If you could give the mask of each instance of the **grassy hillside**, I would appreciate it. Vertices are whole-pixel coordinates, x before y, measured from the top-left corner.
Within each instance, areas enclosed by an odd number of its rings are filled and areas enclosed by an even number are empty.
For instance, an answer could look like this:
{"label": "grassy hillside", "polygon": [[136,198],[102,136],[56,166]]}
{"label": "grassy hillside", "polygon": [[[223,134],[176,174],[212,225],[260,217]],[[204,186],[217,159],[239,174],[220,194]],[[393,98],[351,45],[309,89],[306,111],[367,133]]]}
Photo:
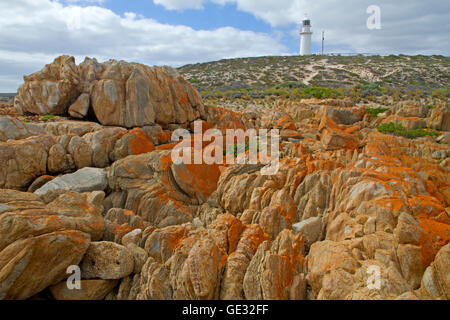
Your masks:
{"label": "grassy hillside", "polygon": [[[402,93],[413,95],[428,95],[433,93],[445,99],[449,97],[449,75],[450,58],[441,56],[392,56],[354,56],[350,57],[338,56],[309,56],[305,57],[295,56],[266,57],[231,59],[199,64],[193,64],[184,66],[178,69],[184,77],[197,87],[203,96],[219,96],[226,93],[237,97],[248,94],[254,98],[267,94],[275,94],[277,89],[280,94],[291,93],[294,89],[300,97],[304,90],[310,90],[317,87],[335,89],[342,95],[348,95],[349,91],[354,95],[371,96],[392,95]],[[337,95],[332,89],[331,95]]]}

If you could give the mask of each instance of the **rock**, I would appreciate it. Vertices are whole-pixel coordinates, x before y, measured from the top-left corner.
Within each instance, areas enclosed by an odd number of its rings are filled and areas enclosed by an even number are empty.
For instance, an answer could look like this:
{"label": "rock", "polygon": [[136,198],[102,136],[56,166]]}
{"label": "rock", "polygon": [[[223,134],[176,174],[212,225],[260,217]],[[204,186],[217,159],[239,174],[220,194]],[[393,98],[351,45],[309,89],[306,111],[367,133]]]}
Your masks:
{"label": "rock", "polygon": [[55,141],[51,136],[39,136],[11,142],[0,143],[0,188],[14,189],[19,190],[26,190],[31,182],[38,177],[46,174],[47,168],[48,151]]}
{"label": "rock", "polygon": [[65,120],[64,121],[41,123],[38,124],[47,134],[55,136],[71,135],[75,135],[81,137],[88,133],[98,131],[102,129],[102,126],[97,123],[85,121],[79,121]]}
{"label": "rock", "polygon": [[94,59],[86,58],[84,62],[77,66],[74,57],[62,56],[55,59],[53,63],[48,65],[42,70],[29,76],[24,77],[25,83],[20,87],[16,96],[14,105],[19,113],[23,113],[64,115],[68,113],[73,117],[80,119],[86,117],[90,106],[101,124],[130,128],[147,126],[157,123],[167,127],[171,124],[186,125],[199,118],[206,118],[205,110],[199,93],[171,67],[149,67],[141,64],[110,60],[101,64]]}
{"label": "rock", "polygon": [[110,163],[112,159],[112,154],[117,141],[128,131],[122,128],[112,127],[110,128],[106,128],[87,134],[83,136],[83,140],[87,143],[92,151],[92,163],[94,167],[99,168],[103,168],[107,167]]}
{"label": "rock", "polygon": [[245,299],[243,284],[246,271],[250,262],[259,246],[265,239],[262,229],[257,225],[252,225],[247,227],[243,233],[235,251],[228,257],[225,271],[222,282],[220,297],[221,300],[241,300]]}
{"label": "rock", "polygon": [[104,191],[107,187],[108,183],[105,169],[95,168],[83,168],[72,174],[63,175],[54,179],[35,191],[36,194],[41,195],[46,193],[51,190],[56,190],[60,189],[65,190],[72,190],[78,192]]}
{"label": "rock", "polygon": [[400,102],[396,107],[396,113],[398,116],[407,117],[411,117],[426,118],[428,114],[429,109],[425,106],[419,106],[413,101],[406,101],[404,102]]}
{"label": "rock", "polygon": [[292,228],[296,234],[300,234],[301,235],[305,238],[305,242],[309,245],[310,245],[314,243],[320,239],[322,228],[322,222],[320,217],[313,217],[293,225]]}
{"label": "rock", "polygon": [[395,115],[394,116],[390,116],[382,121],[383,124],[392,122],[396,125],[402,125],[405,129],[412,130],[420,128],[424,128],[428,127],[426,121],[420,118],[416,117],[403,117]]}
{"label": "rock", "polygon": [[357,137],[352,134],[348,132],[351,128],[344,130],[337,125],[334,121],[324,116],[321,123],[319,127],[319,131],[321,132],[321,141],[323,145],[326,150],[334,150],[343,148],[348,149],[354,149],[358,148],[359,144]]}
{"label": "rock", "polygon": [[127,235],[129,235],[128,239],[133,238],[132,232],[136,230],[140,230],[141,232],[146,229],[149,224],[140,217],[136,215],[132,211],[121,209],[115,208],[111,208],[105,216],[105,232],[103,238],[104,240],[109,241],[115,242],[120,244],[127,245],[123,242],[123,238]]}
{"label": "rock", "polygon": [[296,131],[297,129],[297,128],[292,118],[288,115],[285,115],[281,117],[274,123],[273,127],[274,129],[285,130],[289,130]]}
{"label": "rock", "polygon": [[97,241],[102,237],[104,230],[104,223],[97,197],[92,197],[92,194],[80,194],[72,192],[48,193],[44,202],[42,198],[35,194],[18,192],[18,191],[0,189],[0,250],[18,240],[27,238],[33,236],[38,236],[58,231],[64,231],[77,230],[90,235],[93,241]]}
{"label": "rock", "polygon": [[421,228],[419,222],[410,215],[404,212],[399,215],[397,226],[394,231],[394,234],[399,244],[419,244],[421,235]]}
{"label": "rock", "polygon": [[[172,164],[170,151],[155,151],[150,153],[134,156],[130,156],[114,163],[108,172],[108,177],[110,188],[115,191],[107,201],[112,201],[107,205],[109,208],[122,207],[133,212],[144,220],[156,226],[161,228],[172,225],[182,224],[193,221],[196,208],[189,205],[198,204],[198,200],[191,198],[184,192],[171,176],[169,171]],[[204,174],[199,177],[208,183],[196,185],[188,175],[186,182],[194,183],[191,185],[187,185],[186,190],[190,188],[198,194],[202,195],[204,191],[208,192],[210,187],[214,182],[214,176],[211,177]]]}
{"label": "rock", "polygon": [[304,251],[302,237],[294,235],[292,231],[288,230],[283,230],[271,245],[267,240],[259,246],[248,267],[244,279],[243,286],[246,299],[253,300],[300,300],[304,299],[306,292],[306,282],[303,275]]}
{"label": "rock", "polygon": [[448,108],[448,107],[439,108],[437,108],[439,107],[433,108],[431,115],[427,120],[428,127],[429,127],[436,130],[445,131],[450,131],[450,112]]}
{"label": "rock", "polygon": [[67,154],[65,148],[59,143],[52,146],[49,151],[47,165],[49,173],[63,173],[70,172],[75,169],[75,165],[73,160],[70,154]]}
{"label": "rock", "polygon": [[399,245],[397,250],[397,254],[401,268],[403,276],[411,285],[414,290],[420,288],[421,280],[425,270],[421,257],[421,247],[408,244],[405,245]]}
{"label": "rock", "polygon": [[31,113],[41,115],[64,115],[71,101],[77,97],[79,93],[77,87],[79,80],[79,73],[74,57],[62,56],[55,59],[53,63],[46,65],[44,69],[29,76],[24,77],[25,83],[19,88],[15,99],[14,106],[19,113]]}
{"label": "rock", "polygon": [[134,268],[133,273],[138,274],[140,273],[144,265],[148,258],[148,255],[146,251],[135,244],[131,243],[126,246],[126,247],[131,253],[133,255],[134,259]]}
{"label": "rock", "polygon": [[436,141],[443,144],[450,144],[450,132],[445,132],[445,133],[437,138]]}
{"label": "rock", "polygon": [[6,300],[17,299],[24,300],[43,290],[49,286],[57,283],[67,277],[66,268],[72,265],[78,265],[87,249],[90,241],[90,236],[84,233],[77,231],[61,231],[16,241],[5,248],[0,253],[0,283],[2,284],[0,288],[0,299]]}
{"label": "rock", "polygon": [[43,186],[47,183],[53,180],[56,177],[45,175],[36,179],[30,186],[26,192],[33,193],[37,190]]}
{"label": "rock", "polygon": [[107,294],[111,292],[118,284],[118,280],[80,280],[81,289],[68,289],[66,282],[62,282],[49,288],[52,295],[55,300],[103,300]]}
{"label": "rock", "polygon": [[197,199],[200,204],[205,202],[209,197],[217,188],[217,183],[221,174],[218,165],[194,164],[186,164],[182,163],[180,164],[173,164],[171,168],[171,172],[175,181],[181,190],[191,197]]}
{"label": "rock", "polygon": [[112,155],[112,160],[118,160],[126,157],[130,155],[137,155],[151,152],[155,150],[155,147],[153,143],[146,134],[144,134],[143,130],[139,128],[134,128],[136,129],[131,130],[122,136],[116,143],[113,150]]}
{"label": "rock", "polygon": [[90,102],[90,98],[89,94],[83,93],[77,99],[70,107],[68,110],[69,115],[74,118],[81,119],[85,118],[87,115],[89,110]]}
{"label": "rock", "polygon": [[78,136],[73,136],[70,141],[67,149],[70,154],[71,155],[76,167],[80,169],[87,167],[91,167],[93,164],[93,151],[91,147],[85,140]]}
{"label": "rock", "polygon": [[283,140],[291,140],[300,141],[303,137],[303,136],[300,132],[292,130],[281,130],[280,133],[280,138]]}
{"label": "rock", "polygon": [[43,134],[43,129],[39,126],[29,123],[25,123],[21,121],[11,117],[0,117],[0,142],[5,142],[9,140],[13,140],[24,139],[36,135]]}
{"label": "rock", "polygon": [[435,260],[426,270],[422,279],[420,288],[417,292],[421,299],[437,299],[446,300],[450,299],[450,275],[448,271],[450,266],[449,267],[450,259],[450,244],[445,245],[447,246],[443,246],[436,256]]}
{"label": "rock", "polygon": [[105,280],[121,279],[129,275],[133,272],[135,266],[134,258],[131,252],[124,246],[111,242],[92,242],[89,247],[80,265],[82,277],[84,279],[90,279],[99,278]]}
{"label": "rock", "polygon": [[[317,297],[327,280],[326,275],[333,271],[339,272],[339,271],[343,272],[342,280],[346,273],[354,274],[358,267],[358,263],[352,256],[346,246],[340,243],[336,243],[329,241],[323,241],[321,242],[317,242],[312,245],[308,257],[308,283],[311,285],[314,296]],[[353,288],[345,288],[350,292]]]}
{"label": "rock", "polygon": [[349,125],[362,121],[365,114],[365,109],[361,107],[344,108],[340,107],[325,107],[324,114],[338,124]]}
{"label": "rock", "polygon": [[201,98],[195,89],[187,82],[173,69],[166,67],[149,67],[142,65],[120,61],[111,63],[107,68],[94,88],[91,97],[92,106],[98,120],[104,125],[112,125],[130,128],[139,127],[156,123],[166,126],[170,123],[183,124],[191,122],[204,114]]}
{"label": "rock", "polygon": [[122,241],[122,245],[126,246],[129,244],[134,244],[139,245],[141,240],[143,231],[140,229],[136,229],[132,231],[123,236]]}

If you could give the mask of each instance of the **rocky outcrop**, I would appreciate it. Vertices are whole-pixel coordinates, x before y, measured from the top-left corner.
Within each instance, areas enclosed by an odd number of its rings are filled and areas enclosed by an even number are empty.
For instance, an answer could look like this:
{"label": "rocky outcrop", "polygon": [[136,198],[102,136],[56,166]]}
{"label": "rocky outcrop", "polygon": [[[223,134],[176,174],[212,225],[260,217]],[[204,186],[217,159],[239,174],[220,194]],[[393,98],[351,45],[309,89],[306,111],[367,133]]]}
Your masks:
{"label": "rocky outcrop", "polygon": [[169,67],[149,67],[141,64],[110,60],[104,63],[99,63],[94,59],[87,58],[83,63],[77,66],[73,57],[61,56],[42,70],[29,76],[24,77],[25,84],[21,86],[15,99],[15,108],[21,113],[29,113],[43,115],[64,115],[68,113],[71,117],[83,119],[87,116],[91,107],[97,119],[102,125],[118,126],[128,128],[140,127],[157,123],[165,127],[171,124],[186,125],[197,119],[206,117],[205,110],[200,96],[196,90],[178,74],[176,70]]}
{"label": "rocky outcrop", "polygon": [[0,251],[17,240],[32,236],[34,237],[54,232],[76,230],[89,234],[93,241],[101,239],[104,229],[104,222],[101,213],[101,203],[104,197],[104,192],[98,192],[82,194],[71,192],[62,192],[49,193],[42,198],[34,194],[1,189],[0,192]]}
{"label": "rocky outcrop", "polygon": [[88,234],[77,231],[59,231],[57,232],[45,234],[16,241],[5,248],[0,253],[0,299],[8,300],[13,299],[26,299],[38,293],[46,288],[59,282],[67,276],[66,271],[67,267],[78,264],[89,246],[90,238]]}
{"label": "rocky outcrop", "polygon": [[[369,115],[365,105],[356,106],[349,100],[304,99],[300,101],[266,100],[262,107],[250,104],[239,112],[215,106],[203,106],[197,92],[172,70],[113,60],[101,63],[89,58],[77,67],[70,57],[62,57],[37,74],[28,77],[16,100],[16,106],[24,112],[62,112],[76,118],[98,120],[106,126],[93,122],[55,119],[46,123],[22,122],[28,116],[0,118],[0,189],[0,219],[0,299],[48,298],[69,300],[188,299],[202,300],[329,299],[449,299],[448,261],[450,236],[448,168],[450,155],[446,133],[412,139],[379,133],[376,126],[393,121],[411,129],[426,126],[441,130],[445,127],[447,109],[438,104],[433,108],[411,102],[395,105],[379,116]],[[214,128],[223,134],[229,129],[279,129],[281,137],[278,170],[274,175],[263,175],[264,164],[193,164],[172,162],[171,153],[177,142],[170,141],[173,131],[180,128],[194,131],[196,119],[202,119],[202,132]],[[70,290],[66,283],[68,266],[81,271],[81,290]],[[196,146],[191,138],[191,151],[206,150],[208,143]],[[69,98],[64,86],[68,86],[77,93]],[[52,88],[62,88],[57,96]]]}
{"label": "rocky outcrop", "polygon": [[69,106],[72,101],[77,98],[79,94],[78,87],[80,80],[78,67],[76,66],[74,57],[62,56],[57,58],[50,64],[46,65],[44,69],[31,75],[23,77],[25,82],[18,90],[15,100],[14,105],[17,111],[21,113],[29,113],[43,115],[61,115],[66,113]]}
{"label": "rocky outcrop", "polygon": [[[21,127],[24,131],[6,142],[0,142],[0,187],[21,190],[25,190],[40,176],[51,174],[70,173],[87,167],[106,168],[113,162],[128,156],[151,152],[155,149],[154,143],[159,143],[164,133],[160,127],[154,126],[128,130],[118,127],[111,127],[103,128],[98,124],[87,122],[64,121],[41,125],[25,124]],[[7,127],[19,125],[15,121],[6,118]]]}

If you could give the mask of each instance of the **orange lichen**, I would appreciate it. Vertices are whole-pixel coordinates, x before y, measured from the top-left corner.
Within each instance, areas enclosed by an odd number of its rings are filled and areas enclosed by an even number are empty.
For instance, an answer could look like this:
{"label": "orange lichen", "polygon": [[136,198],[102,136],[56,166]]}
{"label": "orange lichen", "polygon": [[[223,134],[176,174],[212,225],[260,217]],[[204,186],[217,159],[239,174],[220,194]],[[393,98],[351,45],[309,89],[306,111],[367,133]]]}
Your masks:
{"label": "orange lichen", "polygon": [[136,128],[128,132],[133,136],[129,143],[130,147],[131,154],[134,155],[142,154],[151,152],[155,150],[155,146],[154,145],[149,139],[142,131],[140,128]]}
{"label": "orange lichen", "polygon": [[214,164],[210,165],[204,164],[187,164],[185,165],[177,166],[175,169],[178,179],[183,181],[186,184],[190,186],[192,190],[196,192],[200,192],[207,199],[217,188],[217,184],[220,177],[220,170],[218,165]]}
{"label": "orange lichen", "polygon": [[420,241],[421,250],[422,254],[422,261],[425,267],[429,266],[433,262],[436,255],[441,248],[450,242],[450,225],[446,223],[439,222],[432,219],[425,215],[420,215],[416,218],[418,218],[422,231]]}
{"label": "orange lichen", "polygon": [[297,128],[295,124],[289,116],[285,115],[285,116],[280,117],[275,123],[273,127],[276,129],[287,130],[297,130]]}

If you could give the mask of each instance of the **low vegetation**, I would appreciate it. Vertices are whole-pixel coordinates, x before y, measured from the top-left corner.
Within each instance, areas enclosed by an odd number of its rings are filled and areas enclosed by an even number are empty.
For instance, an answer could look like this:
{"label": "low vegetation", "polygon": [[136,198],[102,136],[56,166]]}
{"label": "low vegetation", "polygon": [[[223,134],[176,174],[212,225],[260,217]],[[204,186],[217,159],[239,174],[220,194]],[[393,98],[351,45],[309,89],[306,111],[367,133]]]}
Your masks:
{"label": "low vegetation", "polygon": [[397,125],[392,122],[384,124],[383,124],[378,127],[378,131],[384,134],[391,134],[401,136],[408,138],[417,138],[427,136],[437,136],[437,132],[433,130],[429,130],[420,128],[416,129],[408,129],[404,128],[401,124],[397,124]]}
{"label": "low vegetation", "polygon": [[43,115],[40,119],[41,121],[45,120],[49,120],[53,119],[57,117],[56,115],[45,115],[44,117]]}
{"label": "low vegetation", "polygon": [[387,111],[388,110],[390,110],[387,108],[380,107],[376,108],[366,108],[366,112],[371,115],[371,117],[375,118],[379,116],[378,115]]}

